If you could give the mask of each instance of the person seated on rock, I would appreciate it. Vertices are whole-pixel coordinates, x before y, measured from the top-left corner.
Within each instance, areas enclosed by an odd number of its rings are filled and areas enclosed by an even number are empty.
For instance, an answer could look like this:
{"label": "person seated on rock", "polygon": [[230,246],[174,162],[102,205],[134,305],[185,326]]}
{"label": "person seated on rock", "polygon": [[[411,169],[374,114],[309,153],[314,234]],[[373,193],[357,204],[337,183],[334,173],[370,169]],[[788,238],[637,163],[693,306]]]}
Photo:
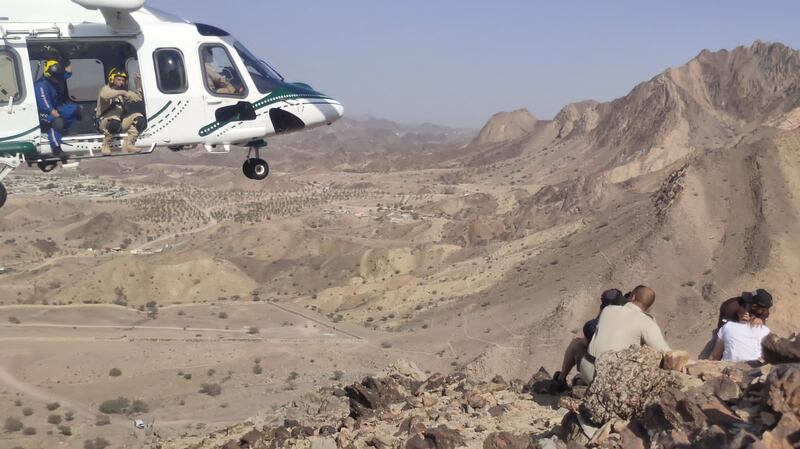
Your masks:
{"label": "person seated on rock", "polygon": [[571,370],[579,363],[581,358],[586,354],[589,344],[596,330],[600,314],[604,308],[610,305],[620,306],[625,304],[627,300],[620,289],[613,288],[602,292],[600,299],[600,309],[596,317],[586,322],[583,327],[583,336],[577,337],[568,345],[565,351],[561,371],[556,372],[553,377],[561,392],[567,388],[567,378]]}
{"label": "person seated on rock", "polygon": [[646,345],[660,351],[670,351],[670,347],[666,342],[660,328],[654,319],[647,313],[655,302],[655,293],[651,288],[640,285],[626,295],[628,301],[624,306],[610,305],[604,308],[600,315],[595,333],[589,344],[587,353],[581,358],[579,369],[582,379],[590,384],[594,377],[595,372],[594,365],[596,359],[606,352],[623,350],[633,345]]}
{"label": "person seated on rock", "polygon": [[[741,321],[740,312],[745,309],[744,313],[749,313],[749,310],[754,301],[754,299],[759,293],[769,295],[768,291],[759,289],[754,292],[743,292],[740,297],[731,298],[723,302],[720,306],[717,326],[715,330],[715,334],[728,322],[737,322]],[[769,316],[769,309],[767,309],[764,316],[757,318],[758,322],[755,324],[765,324],[766,320]],[[746,319],[754,318],[753,316]]]}
{"label": "person seated on rock", "polygon": [[[727,299],[720,305],[717,326],[713,329],[711,337],[699,355],[699,359],[709,359],[712,352],[715,347],[720,329],[728,322],[750,321],[754,319],[753,324],[758,325],[765,324],[766,320],[769,316],[769,308],[763,317],[750,317],[749,310],[755,293],[751,292],[744,292],[739,296]],[[744,308],[744,316],[739,315]]]}
{"label": "person seated on rock", "polygon": [[764,324],[766,318],[773,303],[772,296],[765,290],[759,289],[751,294],[743,295],[744,300],[738,310],[738,320],[727,320],[718,331],[714,348],[709,358],[713,360],[736,361],[754,361],[762,358],[762,340],[770,333],[770,329]]}

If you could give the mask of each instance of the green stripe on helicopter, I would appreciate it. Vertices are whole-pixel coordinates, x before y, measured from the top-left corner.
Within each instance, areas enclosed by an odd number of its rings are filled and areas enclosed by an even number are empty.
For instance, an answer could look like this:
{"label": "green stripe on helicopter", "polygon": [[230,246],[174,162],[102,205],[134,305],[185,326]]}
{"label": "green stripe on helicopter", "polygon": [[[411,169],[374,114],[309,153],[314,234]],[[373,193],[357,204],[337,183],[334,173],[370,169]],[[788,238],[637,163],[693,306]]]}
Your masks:
{"label": "green stripe on helicopter", "polygon": [[30,142],[14,141],[16,142],[0,142],[0,156],[14,156],[20,154],[27,156],[32,156],[37,154],[36,148],[34,144]]}
{"label": "green stripe on helicopter", "polygon": [[[305,84],[299,83],[290,84],[291,87],[281,87],[276,89],[268,95],[252,103],[255,111],[279,102],[291,99],[332,99],[315,91]],[[204,137],[221,128],[231,122],[238,121],[238,117],[234,117],[227,121],[217,121],[205,126],[199,130],[199,135]]]}
{"label": "green stripe on helicopter", "polygon": [[163,107],[152,116],[148,118],[147,117],[148,122],[151,122],[157,117],[161,114],[173,103],[170,99]]}
{"label": "green stripe on helicopter", "polygon": [[35,131],[41,129],[38,125],[28,130],[18,134],[6,137],[4,137],[0,138],[0,142],[2,142],[15,139],[16,138],[22,137]]}

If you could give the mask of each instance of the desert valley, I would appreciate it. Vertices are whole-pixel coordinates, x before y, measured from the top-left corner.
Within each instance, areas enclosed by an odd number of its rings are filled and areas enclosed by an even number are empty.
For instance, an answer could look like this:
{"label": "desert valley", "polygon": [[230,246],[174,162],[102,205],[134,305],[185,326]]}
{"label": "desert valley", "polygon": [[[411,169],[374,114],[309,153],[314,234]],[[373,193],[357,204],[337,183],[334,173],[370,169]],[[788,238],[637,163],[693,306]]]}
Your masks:
{"label": "desert valley", "polygon": [[286,404],[314,403],[318,389],[356,382],[400,360],[412,361],[423,373],[464,373],[478,380],[530,378],[542,365],[552,372],[559,367],[564,347],[597,312],[599,293],[614,286],[626,291],[641,283],[653,287],[658,297],[653,312],[671,346],[696,358],[712,334],[721,301],[759,287],[768,288],[777,300],[769,328],[784,337],[796,330],[800,312],[794,276],[800,264],[800,52],[778,43],[759,42],[729,50],[703,51],[684,65],[669,69],[637,85],[627,95],[609,102],[584,101],[567,105],[551,120],[536,119],[526,110],[496,113],[480,130],[401,124],[374,118],[345,118],[332,126],[272,139],[266,150],[273,172],[263,184],[242,179],[239,158],[205,154],[198,149],[84,163],[76,170],[43,174],[33,169],[19,170],[5,180],[11,193],[0,217],[0,416],[19,420],[19,430],[0,434],[1,448],[84,448],[87,440],[102,439],[119,448],[171,443],[173,447],[191,447],[211,433],[247,422],[263,425]]}

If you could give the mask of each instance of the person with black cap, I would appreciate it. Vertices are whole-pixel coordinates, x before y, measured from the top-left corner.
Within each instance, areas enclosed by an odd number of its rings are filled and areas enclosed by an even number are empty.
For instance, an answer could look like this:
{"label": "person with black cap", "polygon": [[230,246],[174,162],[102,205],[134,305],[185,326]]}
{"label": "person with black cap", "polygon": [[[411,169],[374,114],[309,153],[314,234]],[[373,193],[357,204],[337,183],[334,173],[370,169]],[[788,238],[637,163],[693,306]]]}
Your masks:
{"label": "person with black cap", "polygon": [[560,390],[565,390],[567,385],[567,377],[572,369],[577,365],[582,357],[586,354],[590,342],[596,331],[599,317],[604,308],[610,305],[620,306],[626,303],[627,299],[619,289],[613,288],[605,291],[601,294],[600,301],[600,309],[596,317],[586,322],[582,329],[583,333],[583,337],[576,337],[568,346],[565,352],[562,364],[562,369],[554,374],[553,379],[558,385]]}
{"label": "person with black cap", "polygon": [[746,292],[742,294],[736,320],[729,319],[718,329],[716,342],[709,358],[713,360],[738,361],[751,361],[760,359],[762,355],[761,341],[771,332],[765,323],[773,303],[772,295],[764,289],[758,289],[753,293]]}

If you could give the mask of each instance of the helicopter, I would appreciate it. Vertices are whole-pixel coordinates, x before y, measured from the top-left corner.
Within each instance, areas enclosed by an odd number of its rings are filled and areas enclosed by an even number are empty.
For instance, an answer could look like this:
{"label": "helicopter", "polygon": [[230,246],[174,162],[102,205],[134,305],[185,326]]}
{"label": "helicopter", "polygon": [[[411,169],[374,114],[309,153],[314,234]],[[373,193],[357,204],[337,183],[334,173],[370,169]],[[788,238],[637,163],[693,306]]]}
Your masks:
{"label": "helicopter", "polygon": [[[0,0],[0,177],[0,208],[6,203],[7,191],[1,180],[22,164],[35,165],[46,173],[60,166],[70,168],[87,159],[150,154],[159,146],[178,151],[201,145],[210,153],[230,153],[234,146],[248,149],[241,171],[248,179],[266,180],[270,165],[260,156],[269,136],[290,133],[330,124],[342,117],[344,109],[340,102],[304,83],[289,82],[264,60],[257,57],[229,33],[212,25],[190,22],[146,5],[146,0]],[[94,113],[98,92],[107,83],[109,70],[122,69],[131,80],[135,79],[142,94],[142,114],[146,119],[145,126],[135,143],[137,153],[121,152],[124,134],[112,135],[111,155],[100,152],[103,139]],[[61,152],[55,153],[48,140],[47,129],[38,109],[34,84],[43,74],[49,61],[55,60],[68,67],[72,76],[65,80],[64,95],[84,111],[62,138]],[[211,76],[222,77],[230,89],[215,89]]]}

